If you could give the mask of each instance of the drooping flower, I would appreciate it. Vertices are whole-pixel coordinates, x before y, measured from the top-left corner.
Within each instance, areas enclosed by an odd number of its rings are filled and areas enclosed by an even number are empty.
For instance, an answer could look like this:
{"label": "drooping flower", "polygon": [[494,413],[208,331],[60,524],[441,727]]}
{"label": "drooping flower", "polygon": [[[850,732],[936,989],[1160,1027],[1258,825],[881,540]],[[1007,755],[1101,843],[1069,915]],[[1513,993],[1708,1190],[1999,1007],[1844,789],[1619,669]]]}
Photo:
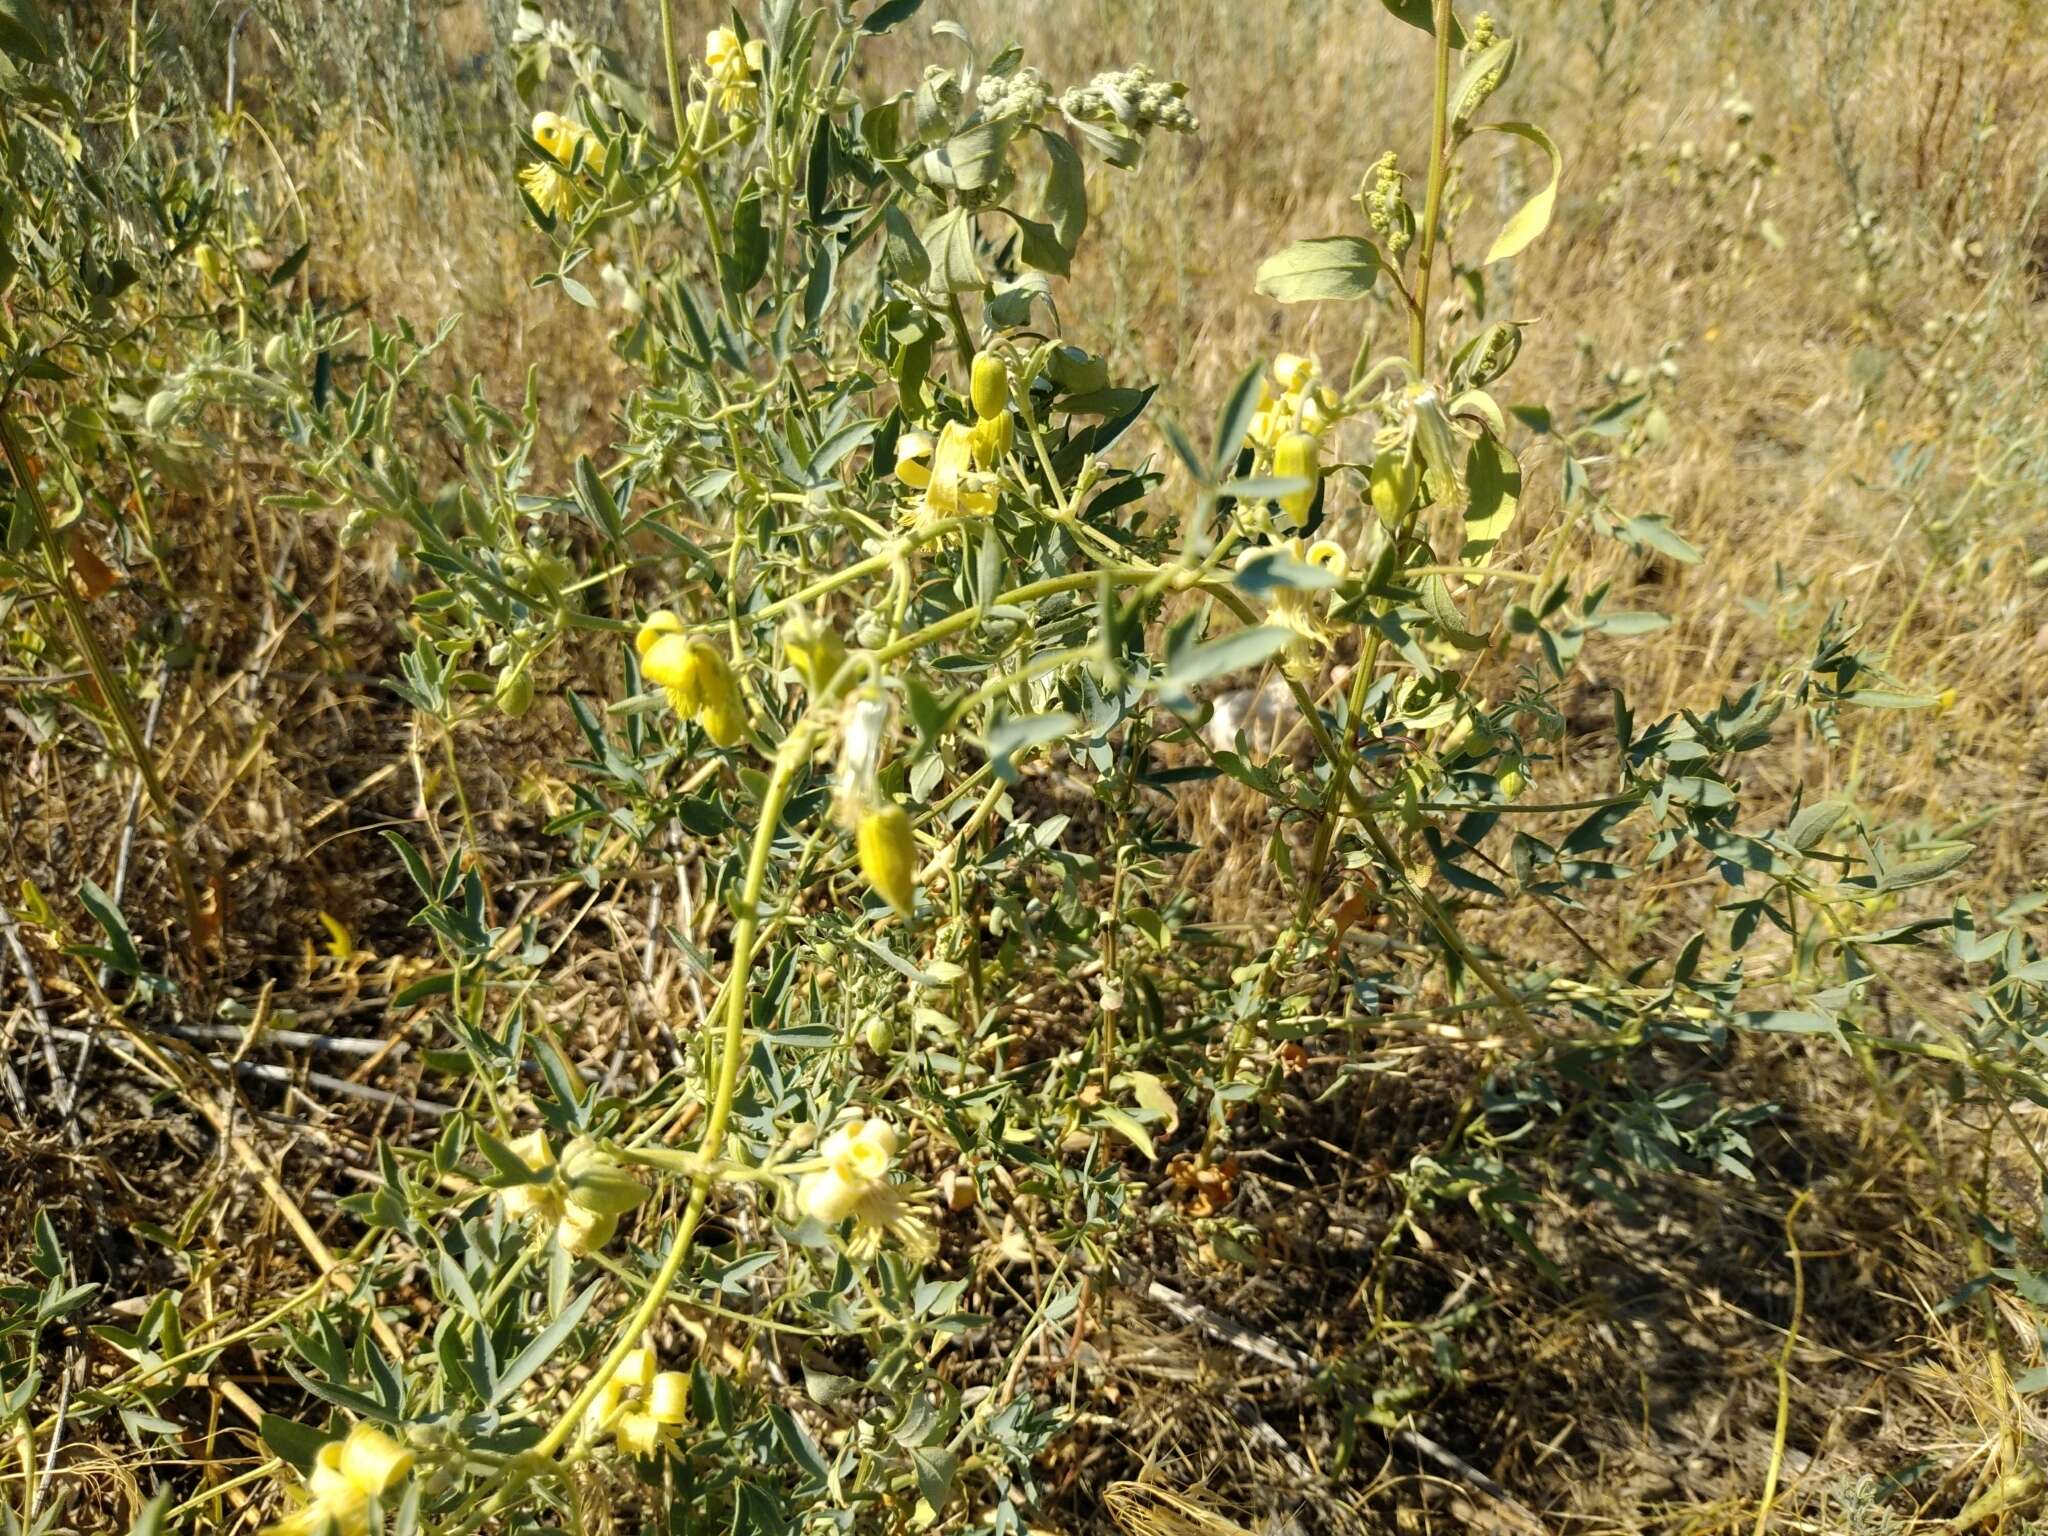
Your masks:
{"label": "drooping flower", "polygon": [[713,84],[717,87],[719,108],[728,114],[752,112],[758,95],[759,77],[766,65],[766,44],[760,39],[742,40],[731,27],[719,27],[707,32],[704,62]]}
{"label": "drooping flower", "polygon": [[[1336,635],[1323,610],[1335,595],[1334,591],[1298,586],[1279,585],[1272,590],[1267,621],[1290,632],[1283,650],[1283,671],[1298,682],[1314,675]],[[1327,539],[1308,544],[1299,538],[1292,538],[1278,548],[1297,562],[1327,572],[1340,583],[1348,572],[1349,562],[1341,546]],[[1271,550],[1260,548],[1246,551],[1238,563],[1240,570],[1271,557]]]}
{"label": "drooping flower", "polygon": [[915,1255],[929,1250],[929,1228],[911,1207],[904,1187],[890,1182],[889,1174],[901,1144],[895,1127],[884,1120],[856,1118],[833,1130],[819,1150],[823,1165],[806,1174],[797,1189],[797,1204],[802,1213],[831,1228],[851,1219],[854,1225],[852,1247],[858,1253],[872,1255],[886,1236],[893,1236]]}
{"label": "drooping flower", "polygon": [[[921,496],[908,504],[903,517],[912,530],[922,531],[945,519],[965,515],[983,516],[992,514],[996,506],[995,480],[978,467],[973,428],[962,422],[949,422],[943,427],[931,456],[929,475]],[[898,474],[903,475],[903,461],[899,456]]]}
{"label": "drooping flower", "polygon": [[600,1434],[608,1426],[621,1453],[636,1456],[654,1455],[670,1441],[673,1428],[688,1419],[689,1382],[684,1372],[660,1370],[657,1352],[648,1345],[629,1350],[618,1371],[605,1383],[588,1410],[590,1429]]}
{"label": "drooping flower", "polygon": [[873,888],[899,916],[909,919],[915,908],[917,849],[908,813],[893,803],[875,804],[861,814],[856,829],[856,845],[860,868]]}
{"label": "drooping flower", "polygon": [[530,163],[520,171],[520,181],[537,207],[556,219],[572,214],[588,193],[579,177],[583,174],[601,178],[608,158],[604,144],[586,128],[551,111],[541,111],[532,119],[531,136],[550,158]]}
{"label": "drooping flower", "polygon": [[735,677],[723,654],[708,639],[686,635],[676,614],[662,609],[649,616],[636,636],[635,647],[640,658],[642,678],[663,690],[672,708],[681,718],[696,719],[717,746],[730,748],[746,735],[746,709]]}
{"label": "drooping flower", "polygon": [[1320,367],[1313,355],[1281,353],[1273,360],[1269,380],[1262,382],[1260,402],[1247,433],[1247,440],[1260,451],[1271,453],[1285,434],[1298,431],[1320,438],[1338,421],[1341,403],[1335,392],[1318,383]]}
{"label": "drooping flower", "polygon": [[1316,437],[1306,431],[1292,430],[1282,435],[1273,449],[1273,472],[1277,477],[1307,481],[1305,488],[1285,493],[1278,498],[1285,526],[1296,530],[1304,526],[1316,498],[1320,480],[1319,447]]}
{"label": "drooping flower", "polygon": [[328,1531],[343,1536],[364,1536],[369,1527],[369,1503],[390,1494],[412,1469],[415,1453],[384,1431],[366,1423],[358,1423],[343,1440],[329,1441],[320,1447],[306,1481],[307,1504],[285,1519],[266,1528],[261,1536],[320,1536]]}

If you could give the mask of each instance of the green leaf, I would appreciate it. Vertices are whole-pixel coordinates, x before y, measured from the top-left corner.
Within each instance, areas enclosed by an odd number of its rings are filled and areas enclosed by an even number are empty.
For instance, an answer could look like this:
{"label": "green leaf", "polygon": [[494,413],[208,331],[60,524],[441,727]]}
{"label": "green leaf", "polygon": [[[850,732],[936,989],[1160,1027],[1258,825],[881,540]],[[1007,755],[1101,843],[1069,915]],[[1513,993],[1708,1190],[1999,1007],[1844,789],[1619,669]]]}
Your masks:
{"label": "green leaf", "polygon": [[1738,1028],[1762,1032],[1807,1035],[1837,1035],[1838,1028],[1833,1018],[1821,1013],[1793,1010],[1752,1010],[1736,1013],[1732,1020]]}
{"label": "green leaf", "polygon": [[1625,520],[1621,530],[1624,540],[1639,547],[1647,547],[1686,564],[1699,564],[1703,558],[1702,552],[1674,530],[1667,518],[1657,514],[1646,514]]}
{"label": "green leaf", "polygon": [[1221,478],[1236,460],[1259,407],[1264,364],[1255,361],[1241,376],[1233,388],[1219,417],[1214,450],[1215,476]]}
{"label": "green leaf", "polygon": [[1060,244],[1071,256],[1085,230],[1088,217],[1084,166],[1078,152],[1064,136],[1045,129],[1039,129],[1040,137],[1049,161],[1048,171],[1041,198],[1041,210],[1051,225]]}
{"label": "green leaf", "polygon": [[934,262],[936,278],[949,292],[980,291],[984,281],[974,250],[974,227],[971,214],[967,209],[956,208],[939,217],[922,232],[922,243]]}
{"label": "green leaf", "polygon": [[769,252],[769,238],[763,221],[761,193],[758,184],[750,183],[735,205],[732,218],[731,247],[726,269],[727,288],[735,299],[747,293],[765,274]]}
{"label": "green leaf", "polygon": [[1037,270],[1065,277],[1070,271],[1070,251],[1061,243],[1053,225],[1025,217],[1006,207],[1003,211],[1011,218],[1021,232],[1020,253],[1024,264]]}
{"label": "green leaf", "polygon": [[116,971],[126,976],[135,977],[141,974],[141,961],[122,913],[108,895],[90,879],[82,883],[79,895],[81,901],[107,935],[109,948],[107,959]]}
{"label": "green leaf", "polygon": [[163,1536],[165,1519],[171,1504],[172,1490],[166,1489],[158,1492],[151,1498],[130,1528],[129,1536]]}
{"label": "green leaf", "polygon": [[323,1431],[271,1413],[261,1414],[259,1425],[260,1436],[267,1447],[303,1475],[311,1471],[321,1446],[333,1437]]}
{"label": "green leaf", "polygon": [[885,0],[861,22],[861,30],[870,35],[885,33],[916,13],[921,6],[923,0]]}
{"label": "green leaf", "polygon": [[951,1495],[957,1471],[957,1459],[953,1453],[941,1447],[919,1447],[910,1452],[920,1495],[923,1501],[935,1514],[941,1511]]}
{"label": "green leaf", "polygon": [[38,0],[0,0],[0,51],[13,58],[32,64],[48,64],[58,56],[59,44],[56,34]]}
{"label": "green leaf", "polygon": [[1199,684],[1228,673],[1261,664],[1287,644],[1292,632],[1279,626],[1265,625],[1240,630],[1216,640],[1197,644],[1169,657],[1168,667],[1158,684],[1161,695],[1169,700],[1188,700],[1190,690]]}
{"label": "green leaf", "polygon": [[1459,553],[1462,563],[1482,566],[1515,518],[1523,483],[1519,465],[1513,454],[1491,437],[1482,436],[1475,441],[1467,456],[1466,475],[1470,498],[1464,516],[1464,542]]}
{"label": "green leaf", "polygon": [[491,1395],[489,1405],[494,1408],[500,1405],[522,1384],[549,1361],[568,1335],[579,1323],[607,1282],[602,1277],[589,1286],[516,1356],[506,1366]]}
{"label": "green leaf", "polygon": [[883,211],[882,262],[886,270],[908,286],[921,288],[931,276],[931,263],[925,247],[908,217],[902,210],[892,204]]}
{"label": "green leaf", "polygon": [[985,744],[992,771],[1006,783],[1016,782],[1017,773],[1013,758],[1019,753],[1069,734],[1077,722],[1072,714],[1060,712],[1041,715],[1014,717],[997,722],[988,732]]}
{"label": "green leaf", "polygon": [[925,152],[919,163],[923,177],[933,185],[959,191],[977,191],[994,183],[1003,171],[1014,125],[1006,120],[984,121],[960,132],[941,145]]}
{"label": "green leaf", "polygon": [[1140,1150],[1148,1160],[1156,1161],[1158,1153],[1147,1128],[1127,1111],[1112,1105],[1102,1105],[1097,1108],[1095,1119],[1100,1126],[1114,1131]]}
{"label": "green leaf", "polygon": [[1453,123],[1463,123],[1478,107],[1471,100],[1483,81],[1498,69],[1501,78],[1496,87],[1504,84],[1511,71],[1517,49],[1514,37],[1501,37],[1467,62],[1449,96],[1449,115]]}
{"label": "green leaf", "polygon": [[[1382,0],[1385,9],[1395,17],[1409,25],[1434,35],[1432,0]],[[1466,37],[1454,14],[1450,23],[1450,43],[1453,48],[1462,50],[1466,45]]]}
{"label": "green leaf", "polygon": [[1905,711],[1928,709],[1938,706],[1941,701],[1939,694],[1907,694],[1893,691],[1873,689],[1859,689],[1847,695],[1843,702],[1862,707]]}
{"label": "green leaf", "polygon": [[1463,612],[1451,594],[1443,577],[1433,574],[1424,578],[1419,589],[1421,604],[1444,639],[1463,650],[1478,650],[1486,646],[1486,638],[1467,628]]}
{"label": "green leaf", "polygon": [[1544,186],[1508,219],[1485,256],[1482,265],[1507,259],[1521,252],[1545,231],[1553,214],[1558,186],[1563,170],[1562,156],[1553,141],[1540,129],[1523,121],[1479,125],[1476,131],[1503,133],[1523,139],[1543,150],[1550,161],[1549,176]]}
{"label": "green leaf", "polygon": [[1360,299],[1370,292],[1381,265],[1380,253],[1370,241],[1358,236],[1334,236],[1298,241],[1262,262],[1255,275],[1255,290],[1284,303]]}
{"label": "green leaf", "polygon": [[1845,801],[1823,801],[1804,810],[1792,821],[1787,833],[1788,840],[1794,848],[1804,852],[1816,847],[1847,814],[1849,807]]}
{"label": "green leaf", "polygon": [[1882,892],[1892,892],[1932,883],[1965,863],[1975,852],[1974,845],[1964,844],[1940,853],[1900,863],[1885,871],[1876,888]]}

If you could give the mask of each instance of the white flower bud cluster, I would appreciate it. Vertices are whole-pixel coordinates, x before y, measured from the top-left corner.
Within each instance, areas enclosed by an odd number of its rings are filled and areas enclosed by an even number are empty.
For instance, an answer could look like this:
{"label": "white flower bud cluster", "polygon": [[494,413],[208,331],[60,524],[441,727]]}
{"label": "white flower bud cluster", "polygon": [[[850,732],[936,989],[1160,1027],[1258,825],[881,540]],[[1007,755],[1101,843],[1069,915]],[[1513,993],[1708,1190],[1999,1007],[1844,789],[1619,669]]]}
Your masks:
{"label": "white flower bud cluster", "polygon": [[1060,99],[1061,110],[1076,121],[1111,122],[1141,134],[1154,128],[1189,134],[1199,129],[1199,121],[1185,103],[1186,85],[1178,81],[1160,81],[1141,63],[1123,70],[1099,72],[1088,84],[1070,89]]}
{"label": "white flower bud cluster", "polygon": [[1026,66],[1010,74],[985,76],[977,83],[976,94],[977,103],[984,118],[991,121],[1015,121],[1021,126],[1033,125],[1042,117],[1051,100],[1051,92],[1038,69]]}

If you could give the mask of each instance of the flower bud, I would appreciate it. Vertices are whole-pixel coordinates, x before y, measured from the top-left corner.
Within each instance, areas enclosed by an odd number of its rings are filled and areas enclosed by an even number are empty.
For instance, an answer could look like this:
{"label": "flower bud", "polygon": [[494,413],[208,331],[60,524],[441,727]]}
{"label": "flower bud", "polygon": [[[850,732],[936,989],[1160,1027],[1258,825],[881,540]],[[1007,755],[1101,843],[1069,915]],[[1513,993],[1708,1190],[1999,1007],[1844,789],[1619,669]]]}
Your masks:
{"label": "flower bud", "polygon": [[862,1036],[869,1049],[879,1055],[887,1055],[894,1047],[894,1031],[890,1020],[880,1012],[871,1014],[862,1022]]}
{"label": "flower bud", "polygon": [[620,1216],[636,1208],[649,1196],[646,1187],[606,1151],[586,1139],[579,1139],[564,1149],[560,1162],[560,1173],[569,1200],[584,1209],[604,1215]]}
{"label": "flower bud", "polygon": [[290,337],[282,332],[270,337],[263,349],[262,356],[265,367],[272,372],[283,373],[292,361],[292,342]]}
{"label": "flower bud", "polygon": [[1002,359],[992,352],[982,351],[974,357],[971,369],[970,397],[977,416],[983,420],[994,418],[1007,409],[1010,399],[1010,383],[1007,369]]}
{"label": "flower bud", "polygon": [[1371,496],[1376,513],[1384,526],[1391,531],[1397,530],[1414,501],[1419,487],[1419,471],[1414,459],[1403,449],[1390,449],[1380,453],[1374,461],[1370,476]]}
{"label": "flower bud", "polygon": [[874,890],[901,916],[908,919],[914,911],[916,847],[910,819],[901,806],[886,804],[867,809],[858,822],[856,840],[859,865]]}
{"label": "flower bud", "polygon": [[923,140],[934,141],[950,135],[963,103],[963,95],[958,78],[953,71],[935,65],[926,67],[925,77],[915,95],[913,109],[918,135]]}
{"label": "flower bud", "polygon": [[1526,788],[1526,777],[1519,766],[1509,768],[1499,775],[1497,782],[1501,797],[1507,801],[1513,801],[1519,798]]}
{"label": "flower bud", "polygon": [[824,694],[838,675],[846,660],[846,647],[835,629],[806,615],[799,614],[791,617],[783,627],[784,650],[790,662],[798,671],[814,700]]}
{"label": "flower bud", "polygon": [[1275,475],[1282,478],[1307,480],[1307,485],[1302,489],[1284,494],[1277,499],[1288,526],[1298,528],[1304,525],[1316,498],[1320,477],[1317,440],[1310,433],[1290,431],[1282,435],[1275,447],[1273,466]]}
{"label": "flower bud", "polygon": [[500,673],[493,695],[494,702],[499,711],[509,718],[516,719],[525,716],[534,701],[535,687],[529,666],[523,662]]}

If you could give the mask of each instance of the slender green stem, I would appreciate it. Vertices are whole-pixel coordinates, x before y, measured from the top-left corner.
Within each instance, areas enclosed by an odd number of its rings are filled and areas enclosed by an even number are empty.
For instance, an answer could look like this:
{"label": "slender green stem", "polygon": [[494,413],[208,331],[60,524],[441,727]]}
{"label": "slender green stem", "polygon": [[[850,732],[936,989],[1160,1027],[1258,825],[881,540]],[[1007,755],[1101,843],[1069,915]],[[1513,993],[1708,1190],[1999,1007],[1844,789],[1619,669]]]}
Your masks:
{"label": "slender green stem", "polygon": [[1434,0],[1435,77],[1430,162],[1414,299],[1410,307],[1410,359],[1418,375],[1425,369],[1427,342],[1427,313],[1444,186],[1448,167],[1448,127],[1449,69],[1451,49],[1450,31],[1455,19],[1451,0]]}
{"label": "slender green stem", "polygon": [[678,147],[683,144],[687,127],[686,103],[682,87],[671,0],[660,0],[660,33],[674,130]]}
{"label": "slender green stem", "polygon": [[732,942],[732,960],[724,995],[724,1030],[710,1112],[697,1154],[702,1169],[693,1177],[687,1206],[669,1252],[612,1349],[533,1453],[536,1457],[553,1458],[584,1421],[590,1407],[642,1339],[688,1257],[714,1182],[716,1165],[722,1153],[740,1073],[750,996],[746,984],[755,954],[760,905],[781,816],[797,778],[810,758],[815,727],[806,719],[784,741],[763,798]]}

